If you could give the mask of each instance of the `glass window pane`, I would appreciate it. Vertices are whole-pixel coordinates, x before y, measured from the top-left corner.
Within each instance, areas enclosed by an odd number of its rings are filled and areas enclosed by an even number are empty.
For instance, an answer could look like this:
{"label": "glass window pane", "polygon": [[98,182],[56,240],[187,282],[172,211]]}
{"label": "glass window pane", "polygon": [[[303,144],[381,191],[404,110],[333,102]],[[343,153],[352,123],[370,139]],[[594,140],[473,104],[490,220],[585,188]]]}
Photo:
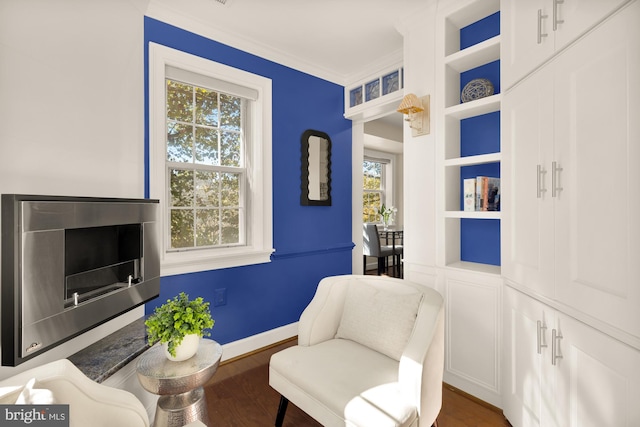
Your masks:
{"label": "glass window pane", "polygon": [[363,178],[364,176],[363,188],[366,190],[382,190],[382,164],[379,162],[367,161],[366,159],[363,163]]}
{"label": "glass window pane", "polygon": [[222,177],[221,206],[228,207],[235,207],[239,206],[240,180],[240,174],[224,173]]}
{"label": "glass window pane", "polygon": [[200,164],[215,165],[220,165],[218,146],[218,130],[213,129],[198,127],[196,129],[195,154],[195,161]]}
{"label": "glass window pane", "polygon": [[[246,117],[245,99],[187,83],[166,79],[167,163],[169,192],[167,204],[171,221],[171,248],[200,248],[239,244],[241,236],[246,234],[243,214],[244,196],[241,192],[245,190],[244,186],[245,172],[241,170],[237,173],[223,172],[218,169],[244,167],[245,144],[243,132],[247,122]],[[174,163],[190,163],[179,167]]]}
{"label": "glass window pane", "polygon": [[240,134],[236,132],[227,132],[223,131],[221,137],[222,137],[221,144],[221,164],[226,166],[241,167],[241,150],[240,152],[241,141]]}
{"label": "glass window pane", "polygon": [[189,207],[193,206],[194,190],[194,176],[193,171],[177,169],[170,169],[170,206],[175,207]]}
{"label": "glass window pane", "polygon": [[380,96],[380,83],[379,78],[375,80],[370,82],[365,85],[365,102],[367,102],[377,98]]}
{"label": "glass window pane", "polygon": [[385,95],[399,90],[399,72],[395,71],[391,73],[382,77],[382,83],[383,87],[382,94]]}
{"label": "glass window pane", "polygon": [[171,248],[178,248],[193,247],[194,243],[193,238],[193,211],[184,209],[171,209]]}
{"label": "glass window pane", "polygon": [[174,162],[193,162],[193,139],[192,126],[180,124],[173,121],[167,121],[167,160]]}
{"label": "glass window pane", "polygon": [[378,215],[377,213],[378,209],[381,205],[381,194],[377,192],[364,192],[363,209],[363,222],[376,222]]}
{"label": "glass window pane", "polygon": [[203,246],[219,245],[219,209],[196,209],[196,246],[200,247]]}
{"label": "glass window pane", "polygon": [[217,207],[220,205],[219,200],[220,184],[219,173],[211,171],[197,171],[195,177],[195,204],[199,207]]}
{"label": "glass window pane", "polygon": [[241,127],[241,107],[242,105],[241,98],[225,94],[220,94],[221,124],[222,129],[240,131]]}
{"label": "glass window pane", "polygon": [[217,127],[219,114],[218,105],[218,93],[202,88],[195,88],[196,102],[196,124]]}
{"label": "glass window pane", "polygon": [[361,86],[359,87],[351,90],[350,93],[350,107],[353,107],[361,104],[363,100],[363,95],[362,97],[363,90]]}
{"label": "glass window pane", "polygon": [[179,121],[188,122],[193,122],[193,86],[169,80],[167,80],[167,118]]}
{"label": "glass window pane", "polygon": [[222,235],[221,244],[232,244],[239,243],[239,226],[240,228],[239,219],[239,209],[222,209]]}

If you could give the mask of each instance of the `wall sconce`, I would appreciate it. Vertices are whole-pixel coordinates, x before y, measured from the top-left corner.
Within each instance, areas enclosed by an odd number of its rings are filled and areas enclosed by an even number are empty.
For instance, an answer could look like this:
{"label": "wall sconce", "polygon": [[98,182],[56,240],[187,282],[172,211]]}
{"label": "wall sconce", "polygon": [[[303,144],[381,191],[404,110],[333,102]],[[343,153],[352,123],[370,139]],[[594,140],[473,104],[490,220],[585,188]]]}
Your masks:
{"label": "wall sconce", "polygon": [[397,110],[397,111],[408,116],[404,119],[409,122],[413,137],[430,134],[430,115],[429,113],[430,99],[429,95],[419,98],[414,94],[410,93],[410,94],[405,95]]}

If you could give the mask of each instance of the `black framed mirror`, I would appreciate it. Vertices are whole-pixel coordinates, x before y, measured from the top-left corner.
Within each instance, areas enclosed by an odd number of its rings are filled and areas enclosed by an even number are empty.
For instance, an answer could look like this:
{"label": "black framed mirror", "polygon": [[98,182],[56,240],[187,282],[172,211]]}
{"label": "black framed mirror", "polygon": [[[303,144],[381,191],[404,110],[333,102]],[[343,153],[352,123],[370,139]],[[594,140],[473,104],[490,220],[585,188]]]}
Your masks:
{"label": "black framed mirror", "polygon": [[331,140],[327,133],[320,131],[308,129],[302,134],[301,141],[301,205],[308,206],[331,206]]}

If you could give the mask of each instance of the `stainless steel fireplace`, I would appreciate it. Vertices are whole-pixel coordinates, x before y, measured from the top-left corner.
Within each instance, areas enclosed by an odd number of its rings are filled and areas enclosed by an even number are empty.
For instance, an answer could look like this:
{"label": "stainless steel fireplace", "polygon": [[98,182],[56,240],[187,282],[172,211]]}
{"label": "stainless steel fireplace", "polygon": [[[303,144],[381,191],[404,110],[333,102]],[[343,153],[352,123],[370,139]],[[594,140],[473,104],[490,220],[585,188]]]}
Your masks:
{"label": "stainless steel fireplace", "polygon": [[46,196],[4,194],[1,199],[2,259],[1,308],[1,346],[2,365],[15,366],[59,344],[158,296],[159,292],[159,249],[157,238],[158,200]]}

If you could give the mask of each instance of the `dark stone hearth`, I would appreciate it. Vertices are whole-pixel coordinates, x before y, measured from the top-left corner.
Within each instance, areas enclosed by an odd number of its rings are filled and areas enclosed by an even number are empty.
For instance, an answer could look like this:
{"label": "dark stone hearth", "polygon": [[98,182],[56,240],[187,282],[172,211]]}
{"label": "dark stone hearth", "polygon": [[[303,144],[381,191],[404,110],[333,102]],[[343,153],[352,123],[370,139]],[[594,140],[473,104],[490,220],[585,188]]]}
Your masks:
{"label": "dark stone hearth", "polygon": [[130,362],[149,348],[146,338],[146,329],[144,324],[145,318],[141,318],[126,326],[86,348],[67,358],[75,365],[88,377],[96,382],[101,383]]}

